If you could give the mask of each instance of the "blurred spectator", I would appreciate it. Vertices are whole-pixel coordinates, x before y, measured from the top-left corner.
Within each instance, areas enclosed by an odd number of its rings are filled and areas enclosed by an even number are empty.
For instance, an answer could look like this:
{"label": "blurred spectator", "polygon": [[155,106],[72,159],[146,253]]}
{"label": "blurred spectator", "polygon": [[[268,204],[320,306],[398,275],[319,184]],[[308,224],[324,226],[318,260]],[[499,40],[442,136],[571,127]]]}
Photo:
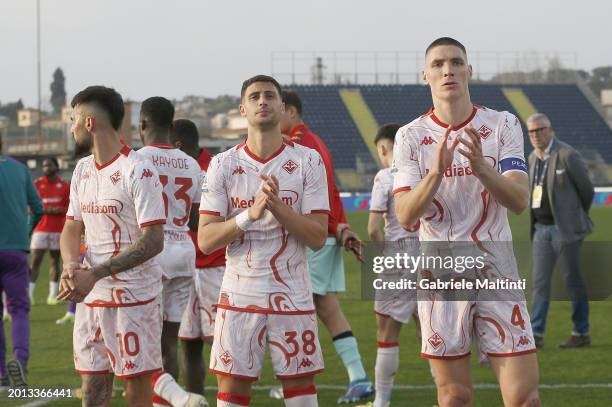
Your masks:
{"label": "blurred spectator", "polygon": [[542,113],[537,113],[528,118],[527,123],[529,137],[534,149],[529,158],[530,178],[531,234],[533,242],[533,257],[534,295],[532,309],[532,325],[536,347],[541,348],[544,344],[544,335],[549,302],[552,274],[557,258],[561,259],[560,267],[572,304],[572,319],[574,326],[570,338],[559,347],[564,348],[573,348],[587,346],[591,343],[588,318],[589,306],[586,287],[580,272],[580,248],[583,240],[592,231],[592,223],[588,215],[594,192],[585,162],[577,151],[567,144],[557,139],[548,117]]}
{"label": "blurred spectator", "polygon": [[[3,217],[3,225],[0,229],[0,291],[5,290],[7,301],[7,309],[12,319],[13,360],[6,364],[4,359],[5,351],[0,354],[0,377],[5,385],[8,376],[13,386],[25,386],[29,348],[30,329],[29,320],[30,303],[28,294],[29,272],[27,254],[29,250],[29,237],[34,227],[43,215],[43,209],[42,204],[31,178],[28,168],[16,160],[6,156],[0,155],[0,211]],[[2,337],[0,337],[0,349],[7,349]],[[2,142],[0,138],[0,154],[2,151]],[[30,218],[28,222],[28,206],[30,210]],[[0,321],[0,332],[4,329]]]}

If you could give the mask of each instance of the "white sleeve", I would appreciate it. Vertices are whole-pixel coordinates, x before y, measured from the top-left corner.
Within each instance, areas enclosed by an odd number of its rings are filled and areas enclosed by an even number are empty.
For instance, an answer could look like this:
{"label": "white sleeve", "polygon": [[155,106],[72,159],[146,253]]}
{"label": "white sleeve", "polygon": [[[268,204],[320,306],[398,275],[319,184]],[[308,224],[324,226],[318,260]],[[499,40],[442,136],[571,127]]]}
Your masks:
{"label": "white sleeve", "polygon": [[423,178],[418,160],[418,150],[417,141],[412,135],[407,126],[399,129],[396,137],[393,151],[394,157],[392,165],[393,170],[393,193],[409,190],[414,188]]}
{"label": "white sleeve", "polygon": [[522,128],[519,119],[515,116],[505,111],[505,120],[500,129],[499,144],[500,145],[498,170],[502,174],[509,171],[517,171],[528,172],[524,154],[523,135]]}
{"label": "white sleeve", "polygon": [[305,162],[304,184],[303,198],[301,204],[301,214],[322,213],[329,214],[330,207],[326,171],[322,158],[317,151],[311,149]]}
{"label": "white sleeve", "polygon": [[388,206],[389,196],[389,192],[392,187],[391,183],[384,179],[384,174],[382,170],[377,173],[374,179],[370,202],[369,213],[385,213],[389,210]]}
{"label": "white sleeve", "polygon": [[129,193],[133,200],[135,209],[137,222],[141,228],[157,224],[165,224],[166,220],[163,197],[163,188],[160,181],[158,173],[150,161],[142,159],[135,162],[129,176],[127,185]]}
{"label": "white sleeve", "polygon": [[80,182],[80,177],[82,169],[82,164],[80,161],[76,166],[73,172],[70,185],[69,206],[66,215],[66,219],[73,220],[82,221],[82,218],[80,210],[80,203],[78,195],[78,186]]}
{"label": "white sleeve", "polygon": [[225,180],[223,174],[223,168],[221,160],[222,157],[215,157],[211,162],[207,172],[204,173],[201,185],[201,192],[202,192],[199,211],[200,214],[219,216],[226,218],[228,213],[228,196],[225,185]]}
{"label": "white sleeve", "polygon": [[198,164],[197,170],[193,170],[191,175],[194,182],[194,187],[192,190],[192,194],[191,198],[192,202],[192,205],[199,205],[201,198],[202,193],[201,190],[203,179],[206,173],[200,168]]}

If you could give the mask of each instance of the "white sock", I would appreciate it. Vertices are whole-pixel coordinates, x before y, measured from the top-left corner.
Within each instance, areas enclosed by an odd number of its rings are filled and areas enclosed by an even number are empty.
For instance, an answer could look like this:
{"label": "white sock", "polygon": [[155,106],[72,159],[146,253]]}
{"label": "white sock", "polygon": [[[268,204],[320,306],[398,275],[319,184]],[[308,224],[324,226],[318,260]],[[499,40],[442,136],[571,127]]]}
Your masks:
{"label": "white sock", "polygon": [[218,392],[217,397],[217,407],[242,407],[250,405],[250,396],[244,396],[236,395],[229,393]]}
{"label": "white sock", "polygon": [[386,403],[390,402],[391,395],[393,387],[394,378],[399,366],[399,343],[387,343],[379,342],[378,345],[375,369],[375,387],[376,393],[374,403],[374,407],[384,407]]}
{"label": "white sock", "polygon": [[49,297],[56,297],[58,293],[58,289],[59,283],[51,281],[50,283],[49,281]]}
{"label": "white sock", "polygon": [[317,407],[318,403],[316,389],[315,384],[302,389],[295,389],[283,390],[284,402],[286,407]]}
{"label": "white sock", "polygon": [[35,287],[36,283],[34,282],[30,282],[29,285],[29,296],[31,301],[35,300],[34,299],[34,295]]}
{"label": "white sock", "polygon": [[173,407],[183,407],[189,398],[189,393],[182,389],[170,374],[164,372],[154,380],[154,385],[153,389],[154,393],[170,403]]}

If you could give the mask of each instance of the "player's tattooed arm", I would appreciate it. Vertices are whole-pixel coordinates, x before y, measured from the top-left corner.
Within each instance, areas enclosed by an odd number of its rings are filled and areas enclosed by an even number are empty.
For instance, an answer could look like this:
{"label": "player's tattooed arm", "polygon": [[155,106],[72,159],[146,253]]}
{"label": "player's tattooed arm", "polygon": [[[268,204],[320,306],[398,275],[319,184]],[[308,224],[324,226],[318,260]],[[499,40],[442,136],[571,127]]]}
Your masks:
{"label": "player's tattooed arm", "polygon": [[143,233],[139,239],[123,251],[116,256],[93,268],[93,274],[99,279],[131,269],[141,264],[157,255],[163,250],[164,244],[163,225],[158,224],[149,226],[143,229]]}

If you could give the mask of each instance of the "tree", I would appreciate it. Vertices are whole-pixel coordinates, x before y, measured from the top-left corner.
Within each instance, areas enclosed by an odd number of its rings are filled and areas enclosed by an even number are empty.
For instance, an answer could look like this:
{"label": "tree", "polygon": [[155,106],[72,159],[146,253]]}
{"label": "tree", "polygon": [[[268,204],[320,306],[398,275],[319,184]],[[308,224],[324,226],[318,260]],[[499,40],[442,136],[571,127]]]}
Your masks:
{"label": "tree", "polygon": [[9,103],[2,105],[0,102],[0,115],[8,117],[11,122],[17,122],[17,111],[24,108],[21,98],[16,102]]}
{"label": "tree", "polygon": [[606,89],[612,89],[612,66],[603,66],[592,69],[591,76],[588,82],[591,88],[597,97],[601,97],[601,90]]}
{"label": "tree", "polygon": [[61,109],[65,106],[66,102],[65,82],[65,78],[62,70],[58,67],[53,74],[53,81],[50,86],[51,93],[51,97],[50,101],[53,108],[54,113],[57,114],[61,113]]}

